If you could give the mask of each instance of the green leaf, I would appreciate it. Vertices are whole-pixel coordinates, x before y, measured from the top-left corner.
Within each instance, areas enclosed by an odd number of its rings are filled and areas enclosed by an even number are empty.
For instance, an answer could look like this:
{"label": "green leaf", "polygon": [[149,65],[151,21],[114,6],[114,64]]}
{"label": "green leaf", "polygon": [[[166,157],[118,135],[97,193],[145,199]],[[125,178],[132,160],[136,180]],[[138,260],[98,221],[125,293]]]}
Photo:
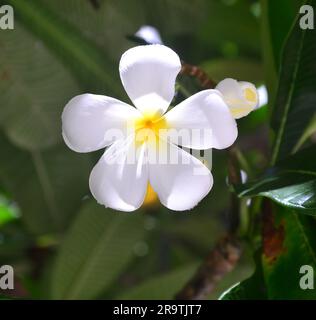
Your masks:
{"label": "green leaf", "polygon": [[[315,62],[316,50],[316,30],[304,30],[300,28],[299,23],[300,16],[298,17],[287,40],[283,53],[279,86],[272,118],[272,127],[275,131],[276,135],[272,159],[273,163],[291,153],[298,142],[303,132],[308,125],[311,119],[315,114],[316,94],[316,66]],[[316,7],[316,0],[311,0],[308,3]]]}
{"label": "green leaf", "polygon": [[41,41],[28,32],[16,21],[14,32],[0,32],[0,44],[1,48],[0,63],[0,102],[1,106],[0,111],[0,124],[7,133],[11,141],[19,146],[29,150],[39,149],[51,146],[61,141],[61,114],[64,106],[71,97],[79,93],[79,89],[76,82],[60,61],[48,51]]}
{"label": "green leaf", "polygon": [[264,249],[262,258],[263,270],[269,299],[316,299],[316,290],[303,290],[300,286],[300,281],[303,274],[300,273],[300,268],[304,265],[310,265],[315,271],[316,265],[316,240],[315,233],[316,223],[314,218],[306,215],[300,215],[294,210],[290,210],[286,208],[278,207],[273,212],[274,218],[265,217],[264,236],[263,242],[264,244]]}
{"label": "green leaf", "polygon": [[117,299],[133,299],[140,300],[147,299],[156,300],[169,299],[173,299],[175,295],[185,284],[195,272],[199,264],[193,264],[188,266],[177,269],[169,272],[165,274],[156,275],[151,279],[147,280],[117,297]]}
{"label": "green leaf", "polygon": [[80,155],[68,150],[66,146],[57,146],[43,152],[38,151],[28,152],[22,151],[11,144],[3,134],[0,134],[1,157],[0,158],[0,180],[16,202],[21,210],[21,217],[29,231],[38,234],[63,230],[68,224],[70,220],[77,211],[81,203],[83,197],[88,194],[88,174],[92,167],[90,155]]}
{"label": "green leaf", "polygon": [[131,261],[134,256],[133,251],[135,245],[145,237],[145,231],[142,217],[138,214],[117,213],[106,209],[102,206],[98,205],[95,201],[91,201],[82,209],[66,237],[58,255],[52,277],[52,297],[55,299],[89,299],[97,297],[100,293],[104,292],[117,278],[121,274]]}
{"label": "green leaf", "polygon": [[312,215],[316,215],[316,146],[312,146],[301,151],[296,154],[281,161],[274,167],[269,169],[264,176],[256,181],[237,186],[236,190],[239,196],[254,196],[261,195],[269,198],[277,202],[281,205],[297,209],[305,209],[301,212],[307,213]]}
{"label": "green leaf", "polygon": [[106,53],[100,49],[97,45],[83,36],[81,31],[74,26],[68,23],[57,13],[47,7],[42,1],[38,0],[21,1],[17,0],[9,0],[4,2],[13,6],[16,18],[20,22],[49,48],[64,64],[73,74],[85,90],[103,92],[106,90],[108,95],[112,95],[119,97],[123,92],[118,75],[118,69],[113,64]]}

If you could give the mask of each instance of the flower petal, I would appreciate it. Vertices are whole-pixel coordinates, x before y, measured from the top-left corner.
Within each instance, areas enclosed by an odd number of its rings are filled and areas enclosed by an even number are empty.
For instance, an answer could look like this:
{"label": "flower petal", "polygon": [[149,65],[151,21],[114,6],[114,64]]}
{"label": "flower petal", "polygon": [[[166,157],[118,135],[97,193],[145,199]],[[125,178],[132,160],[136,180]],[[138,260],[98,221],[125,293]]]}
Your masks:
{"label": "flower petal", "polygon": [[140,27],[140,29],[134,35],[140,38],[143,39],[148,43],[153,44],[162,44],[162,40],[159,32],[155,27],[148,25],[144,25]]}
{"label": "flower petal", "polygon": [[164,138],[175,144],[194,149],[207,149],[212,148],[221,149],[226,148],[232,144],[236,140],[238,132],[236,122],[231,115],[229,110],[220,93],[216,90],[205,90],[196,94],[185,100],[168,112],[165,116],[166,121],[170,129],[164,132],[168,137]]}
{"label": "flower petal", "polygon": [[202,163],[202,162],[192,156],[187,152],[174,145],[165,142],[164,151],[168,151],[168,156],[170,160],[162,163],[161,161],[150,161],[149,166],[149,179],[150,183],[157,194],[162,204],[171,210],[182,211],[191,209],[208,194],[212,187],[213,183],[213,179],[211,173]]}
{"label": "flower petal", "polygon": [[229,107],[231,112],[235,119],[238,119],[245,116],[255,109],[259,102],[258,93],[254,85],[248,82],[239,81],[229,78],[228,78],[221,81],[216,87],[222,94],[225,101]]}
{"label": "flower petal", "polygon": [[148,168],[146,164],[145,155],[146,150],[144,144],[136,151],[134,143],[127,139],[118,141],[109,147],[93,169],[90,176],[89,183],[90,189],[94,197],[99,203],[116,210],[125,211],[133,211],[139,208],[142,204],[146,194],[148,182]]}
{"label": "flower petal", "polygon": [[175,79],[181,68],[181,63],[179,57],[174,51],[167,47],[162,45],[157,44],[155,45],[138,46],[128,50],[122,55],[119,68],[121,79],[124,87],[128,95],[133,102],[135,106],[143,112],[149,112],[154,113],[158,112],[163,113],[166,111],[174,96],[175,90]]}
{"label": "flower petal", "polygon": [[126,137],[128,128],[128,121],[132,121],[140,114],[138,110],[131,106],[116,99],[107,96],[88,94],[83,94],[75,97],[68,102],[63,111],[62,116],[62,127],[64,140],[68,147],[77,152],[88,152],[97,150],[110,144],[114,141]]}

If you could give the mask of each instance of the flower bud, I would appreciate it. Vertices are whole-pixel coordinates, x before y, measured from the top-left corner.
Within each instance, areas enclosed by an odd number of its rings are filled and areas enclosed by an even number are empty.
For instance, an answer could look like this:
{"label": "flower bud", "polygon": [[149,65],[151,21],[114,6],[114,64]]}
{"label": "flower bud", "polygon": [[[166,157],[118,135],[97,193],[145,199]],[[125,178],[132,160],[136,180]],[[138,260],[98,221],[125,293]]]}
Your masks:
{"label": "flower bud", "polygon": [[251,83],[242,81],[238,81],[228,78],[221,81],[215,88],[222,94],[224,100],[228,106],[234,118],[238,119],[247,115],[257,107],[259,100],[259,96],[256,87]]}

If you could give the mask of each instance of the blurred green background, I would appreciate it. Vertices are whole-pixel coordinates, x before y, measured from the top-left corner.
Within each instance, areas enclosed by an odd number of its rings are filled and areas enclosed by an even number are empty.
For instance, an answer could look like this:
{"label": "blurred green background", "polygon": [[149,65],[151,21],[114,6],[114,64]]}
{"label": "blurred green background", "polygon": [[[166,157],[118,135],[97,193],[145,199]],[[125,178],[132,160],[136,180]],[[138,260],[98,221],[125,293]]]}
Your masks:
{"label": "blurred green background", "polygon": [[[88,154],[77,154],[67,148],[61,137],[61,115],[64,105],[75,95],[86,92],[108,95],[128,101],[119,79],[118,63],[123,51],[137,44],[127,38],[144,25],[152,25],[159,30],[164,43],[176,51],[182,59],[191,64],[201,66],[215,82],[229,77],[252,82],[259,86],[265,84],[269,90],[269,102],[274,100],[282,46],[302,1],[212,0],[27,0],[7,0],[0,3],[12,5],[15,11],[15,30],[0,30],[0,265],[7,264],[13,265],[15,270],[15,289],[11,296],[26,298],[85,299],[109,299],[126,298],[139,299],[171,299],[188,280],[219,237],[227,228],[229,217],[230,192],[226,182],[227,172],[227,152],[214,150],[212,169],[214,184],[212,191],[194,210],[182,213],[171,212],[154,201],[132,214],[118,213],[98,205],[88,190],[88,176],[102,151]],[[269,126],[268,120],[271,109],[269,104],[253,112],[249,116],[238,121],[239,131],[238,146],[246,159],[248,178],[255,178],[268,163],[270,155]],[[245,249],[241,260],[236,269],[226,277],[209,297],[215,299],[232,285],[250,276],[254,269],[251,250]],[[183,81],[196,88],[194,79],[184,77]]]}

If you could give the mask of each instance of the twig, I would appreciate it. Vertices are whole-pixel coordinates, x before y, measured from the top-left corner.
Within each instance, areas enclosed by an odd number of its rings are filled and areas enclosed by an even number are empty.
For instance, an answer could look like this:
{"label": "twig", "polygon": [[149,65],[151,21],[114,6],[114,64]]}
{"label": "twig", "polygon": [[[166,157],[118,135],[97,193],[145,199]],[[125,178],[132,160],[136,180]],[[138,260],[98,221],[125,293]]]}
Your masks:
{"label": "twig", "polygon": [[204,299],[214,288],[221,279],[234,268],[241,255],[241,249],[239,241],[233,235],[226,235],[218,242],[208,255],[203,263],[192,278],[180,292],[174,297],[178,300],[193,300]]}
{"label": "twig", "polygon": [[192,76],[196,78],[199,82],[202,88],[208,89],[212,89],[216,87],[217,83],[210,78],[205,71],[198,67],[199,66],[191,65],[183,61],[181,61],[182,65],[181,72],[181,74]]}

